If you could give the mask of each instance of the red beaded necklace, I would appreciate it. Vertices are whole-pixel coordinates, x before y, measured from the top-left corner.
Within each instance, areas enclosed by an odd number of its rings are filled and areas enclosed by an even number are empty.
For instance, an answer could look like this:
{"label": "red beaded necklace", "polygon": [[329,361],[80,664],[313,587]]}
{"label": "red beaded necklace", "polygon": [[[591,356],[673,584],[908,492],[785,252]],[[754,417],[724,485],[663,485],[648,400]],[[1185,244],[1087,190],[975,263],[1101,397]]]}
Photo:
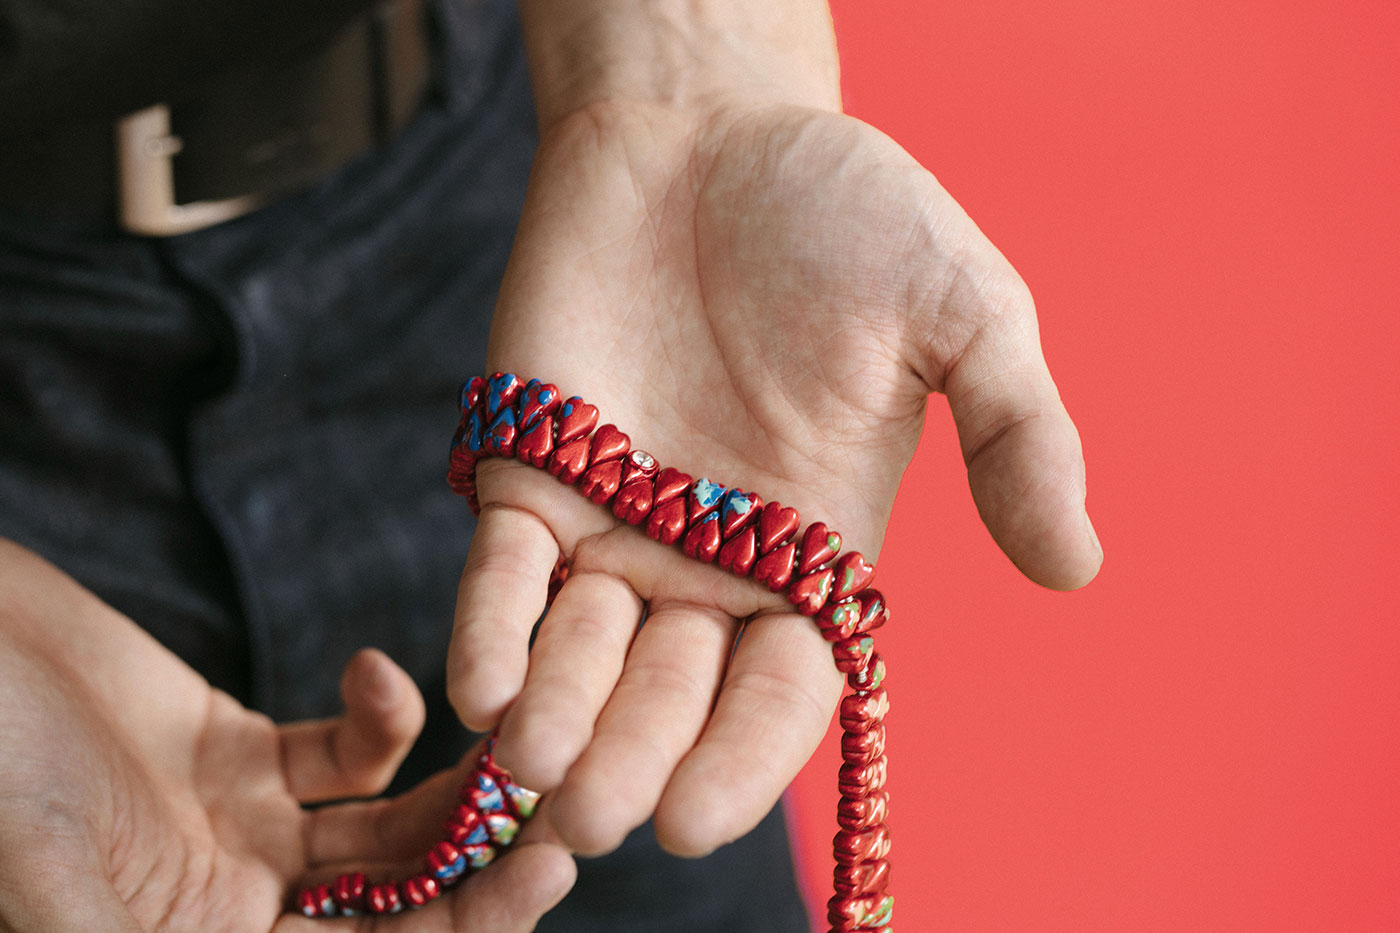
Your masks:
{"label": "red beaded necklace", "polygon": [[[890,705],[883,684],[886,669],[869,633],[888,620],[884,596],[870,587],[875,569],[859,552],[840,553],[841,537],[819,521],[802,528],[797,511],[741,490],[659,466],[650,454],[630,448],[630,439],[612,424],[597,425],[599,411],[576,396],[565,400],[555,386],[498,372],[489,378],[475,377],[462,388],[462,417],[451,450],[449,484],[479,512],[474,469],[483,457],[513,457],[549,472],[663,544],[680,544],[687,555],[754,579],[786,597],[800,613],[814,617],[852,691],[840,704],[842,766],[839,772],[834,888],[827,910],[832,933],[889,933],[893,899],[886,891],[890,872],[884,719]],[[512,841],[521,823],[533,813],[538,795],[518,786],[492,759],[492,739],[460,792],[461,801],[446,823],[446,837],[428,852],[424,872],[404,881],[367,885],[362,874],[341,875],[334,884],[303,889],[296,903],[310,917],[392,912],[426,904],[471,869],[483,867]],[[550,583],[551,599],[569,572],[561,560]]]}

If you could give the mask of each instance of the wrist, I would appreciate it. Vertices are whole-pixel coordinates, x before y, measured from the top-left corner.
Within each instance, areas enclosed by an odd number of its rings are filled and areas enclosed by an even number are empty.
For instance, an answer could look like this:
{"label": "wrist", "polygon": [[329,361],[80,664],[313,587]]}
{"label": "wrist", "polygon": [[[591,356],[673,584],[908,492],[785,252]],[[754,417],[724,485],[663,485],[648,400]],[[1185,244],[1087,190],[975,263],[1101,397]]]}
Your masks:
{"label": "wrist", "polygon": [[521,0],[520,7],[541,133],[569,115],[602,104],[633,103],[704,114],[741,102],[748,106],[785,104],[840,111],[839,74],[830,14],[824,0],[785,0],[763,3],[734,0]]}

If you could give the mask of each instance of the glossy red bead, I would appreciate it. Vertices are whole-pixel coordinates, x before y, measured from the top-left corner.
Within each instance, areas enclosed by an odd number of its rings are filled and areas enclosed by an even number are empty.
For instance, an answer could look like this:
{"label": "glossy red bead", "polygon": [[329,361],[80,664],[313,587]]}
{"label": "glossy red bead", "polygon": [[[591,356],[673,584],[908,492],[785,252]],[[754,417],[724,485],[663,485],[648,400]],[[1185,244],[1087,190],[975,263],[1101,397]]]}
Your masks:
{"label": "glossy red bead", "polygon": [[665,545],[674,544],[686,532],[686,504],[684,498],[674,498],[655,506],[647,520],[646,531],[647,535]]}
{"label": "glossy red bead", "polygon": [[591,443],[589,464],[593,464],[622,459],[630,449],[630,438],[611,424],[604,424],[594,432]]}
{"label": "glossy red bead", "polygon": [[867,796],[850,798],[844,797],[839,800],[837,810],[837,822],[843,829],[859,832],[884,822],[888,814],[888,792],[883,791]]}
{"label": "glossy red bead", "polygon": [[620,460],[610,460],[594,464],[584,473],[579,485],[579,491],[596,504],[608,504],[617,492],[621,482],[622,465]]}
{"label": "glossy red bead", "polygon": [[325,917],[334,915],[334,905],[327,885],[318,885],[302,890],[299,894],[297,900],[297,907],[300,913],[309,918]]}
{"label": "glossy red bead", "polygon": [[829,596],[834,572],[831,567],[826,567],[812,572],[793,583],[788,593],[788,599],[801,614],[814,616],[825,604]]}
{"label": "glossy red bead", "polygon": [[655,458],[645,451],[633,448],[623,460],[622,485],[625,486],[636,478],[653,479],[657,475],[658,467]]}
{"label": "glossy red bead", "polygon": [[824,522],[813,522],[803,534],[801,551],[796,570],[799,577],[808,575],[815,569],[835,557],[841,547],[841,536],[827,527]]}
{"label": "glossy red bead", "polygon": [[472,807],[462,804],[455,808],[445,827],[447,841],[459,847],[470,844],[475,844],[487,841],[487,833],[480,813]]}
{"label": "glossy red bead", "polygon": [[575,439],[556,447],[550,455],[546,470],[566,484],[574,484],[588,467],[589,441],[587,437]]}
{"label": "glossy red bead", "polygon": [[754,528],[748,527],[742,529],[722,545],[719,553],[718,562],[721,567],[739,576],[745,576],[753,566],[757,558],[756,532]]}
{"label": "glossy red bead", "polygon": [[789,542],[758,558],[753,570],[753,578],[767,586],[772,592],[782,592],[792,579],[796,548],[795,542]]}
{"label": "glossy red bead", "polygon": [[[525,386],[518,403],[518,426],[522,432],[527,432],[542,423],[549,423],[562,402],[561,394],[556,386],[532,379]],[[549,431],[552,435],[552,423]]]}
{"label": "glossy red bead", "polygon": [[833,851],[837,862],[844,865],[856,863],[865,860],[884,858],[889,854],[890,844],[888,828],[885,823],[879,823],[865,830],[857,831],[841,830],[836,833],[833,842]]}
{"label": "glossy red bead", "polygon": [[861,691],[873,690],[881,686],[887,673],[884,662],[877,649],[872,653],[870,662],[865,667],[847,674],[847,682],[854,690]]}
{"label": "glossy red bead", "polygon": [[486,379],[478,375],[470,378],[463,386],[460,400],[461,406],[464,410],[476,407],[483,399],[486,387]]}
{"label": "glossy red bead", "polygon": [[599,415],[598,409],[575,396],[562,403],[556,418],[556,432],[555,441],[557,445],[562,446],[576,439],[587,437],[595,428]]}
{"label": "glossy red bead", "polygon": [[888,621],[888,608],[883,596],[878,590],[868,589],[858,594],[862,607],[862,616],[856,633],[866,633],[879,628]]}
{"label": "glossy red bead", "polygon": [[834,565],[835,577],[833,587],[833,597],[839,599],[847,598],[867,588],[874,579],[875,569],[861,553],[852,551],[841,556]]}
{"label": "glossy red bead", "polygon": [[732,488],[725,493],[719,508],[721,538],[727,541],[741,528],[754,521],[759,514],[763,505],[763,500],[758,494]]}
{"label": "glossy red bead", "polygon": [[824,638],[833,642],[841,642],[856,634],[862,617],[863,607],[858,597],[839,601],[832,597],[815,618]]}
{"label": "glossy red bead", "polygon": [[484,394],[484,413],[488,419],[493,420],[502,412],[508,409],[513,410],[524,385],[514,373],[495,373],[486,382]]}
{"label": "glossy red bead", "polygon": [[332,886],[332,896],[339,911],[343,915],[350,915],[364,911],[365,903],[366,878],[364,874],[356,872],[342,875],[338,877]]}
{"label": "glossy red bead", "polygon": [[677,498],[683,497],[689,490],[693,483],[693,478],[688,474],[668,467],[660,470],[655,478],[654,489],[654,502],[659,505]]}
{"label": "glossy red bead", "polygon": [[882,756],[869,763],[859,765],[843,764],[838,773],[838,789],[841,795],[853,798],[880,792],[884,788],[887,777],[887,760]]}
{"label": "glossy red bead", "polygon": [[688,524],[692,527],[709,514],[716,512],[727,489],[722,485],[703,477],[698,479],[692,484],[687,496],[687,514]]}
{"label": "glossy red bead", "polygon": [[842,759],[848,764],[867,765],[884,755],[886,747],[886,728],[882,723],[864,732],[856,732],[844,733],[841,740]]}
{"label": "glossy red bead", "polygon": [[860,670],[870,663],[874,648],[874,639],[867,635],[856,635],[833,644],[833,655],[837,668],[844,673],[850,673]]}
{"label": "glossy red bead", "polygon": [[684,552],[689,556],[706,563],[713,562],[718,554],[722,542],[720,534],[718,517],[716,513],[712,512],[699,522],[691,525],[685,536],[683,543]]}
{"label": "glossy red bead", "polygon": [[777,547],[790,541],[800,528],[800,517],[796,509],[785,507],[774,501],[765,505],[760,515],[758,523],[758,550],[761,555],[765,555]]}
{"label": "glossy red bead", "polygon": [[405,905],[411,908],[419,908],[438,897],[443,891],[437,879],[427,875],[418,875],[399,883],[399,890],[401,898]]}
{"label": "glossy red bead", "polygon": [[836,895],[828,903],[828,920],[834,925],[842,925],[846,930],[876,933],[890,923],[893,909],[893,898],[887,894],[882,893],[850,897]]}
{"label": "glossy red bead", "polygon": [[882,688],[866,693],[849,694],[842,699],[839,710],[840,723],[846,731],[866,731],[882,720],[888,713],[890,706],[887,691]]}
{"label": "glossy red bead", "polygon": [[653,505],[653,481],[645,476],[639,476],[629,481],[625,480],[612,504],[613,512],[619,518],[633,525],[641,524],[650,515]]}
{"label": "glossy red bead", "polygon": [[543,467],[548,463],[549,457],[554,449],[554,423],[548,418],[544,418],[523,433],[516,441],[516,457],[522,461],[536,467]]}
{"label": "glossy red bead", "polygon": [[886,858],[865,860],[848,865],[837,864],[833,876],[835,892],[846,897],[857,897],[868,894],[883,894],[888,886],[891,869],[891,864]]}
{"label": "glossy red bead", "polygon": [[397,913],[403,909],[403,903],[396,884],[389,883],[369,885],[365,899],[370,912],[378,914],[388,914]]}

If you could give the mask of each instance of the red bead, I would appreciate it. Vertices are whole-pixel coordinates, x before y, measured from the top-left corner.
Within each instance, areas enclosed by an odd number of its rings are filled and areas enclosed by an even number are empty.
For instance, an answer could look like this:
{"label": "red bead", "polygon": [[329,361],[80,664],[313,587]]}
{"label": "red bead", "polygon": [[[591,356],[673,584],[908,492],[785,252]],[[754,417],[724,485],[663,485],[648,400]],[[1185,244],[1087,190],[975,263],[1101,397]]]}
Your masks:
{"label": "red bead", "polygon": [[620,460],[610,460],[594,464],[586,471],[579,486],[579,491],[596,504],[607,504],[617,492],[621,481],[622,464]]}
{"label": "red bead", "polygon": [[825,604],[829,596],[834,572],[830,567],[807,574],[793,584],[788,594],[789,601],[804,615],[815,615]]}
{"label": "red bead", "polygon": [[646,530],[647,535],[665,545],[673,544],[686,531],[685,508],[685,500],[680,498],[674,498],[655,506],[648,519]]}
{"label": "red bead", "polygon": [[567,484],[573,484],[588,467],[589,445],[588,437],[575,439],[556,447],[550,456],[547,467],[548,471]]}
{"label": "red bead", "polygon": [[843,760],[848,764],[867,765],[884,755],[886,747],[886,728],[882,723],[864,732],[853,732],[842,734],[841,747]]}
{"label": "red bead", "polygon": [[726,490],[724,486],[702,477],[693,482],[687,497],[688,505],[688,524],[693,527],[701,519],[717,510]]}
{"label": "red bead", "polygon": [[486,832],[480,813],[470,806],[464,804],[456,807],[445,826],[447,841],[459,847],[470,844],[478,844],[487,840]]}
{"label": "red bead", "polygon": [[551,415],[561,406],[561,394],[556,386],[542,383],[538,380],[532,378],[526,385],[520,397],[518,407],[518,425],[522,431],[528,431],[545,422],[552,435]]}
{"label": "red bead", "polygon": [[888,621],[888,609],[883,596],[878,590],[868,589],[858,594],[863,608],[861,620],[856,634],[869,632],[879,628]]}
{"label": "red bead", "polygon": [[653,481],[645,476],[638,476],[630,481],[625,481],[613,503],[614,514],[619,518],[633,525],[639,524],[649,516],[653,506]]}
{"label": "red bead", "polygon": [[838,791],[844,796],[854,798],[876,793],[884,789],[887,777],[887,758],[881,757],[869,763],[861,765],[843,764],[838,773]]}
{"label": "red bead", "polygon": [[843,698],[840,705],[840,721],[844,730],[857,732],[866,731],[882,720],[889,711],[889,701],[887,691],[882,688],[863,694],[850,694]]}
{"label": "red bead", "polygon": [[692,477],[685,473],[668,467],[661,470],[656,477],[654,487],[654,502],[659,505],[682,496],[687,492],[693,483]]}
{"label": "red bead", "polygon": [[890,922],[892,914],[893,899],[889,894],[880,893],[854,897],[834,896],[828,903],[828,920],[834,925],[839,925],[848,930],[876,933]]}
{"label": "red bead", "polygon": [[442,841],[434,845],[425,858],[425,863],[428,873],[442,881],[449,881],[462,874],[466,867],[466,859],[461,849],[449,841]]}
{"label": "red bead", "polygon": [[882,894],[888,887],[891,865],[888,860],[883,858],[858,862],[850,865],[836,865],[834,873],[834,888],[837,893],[846,897],[857,897],[868,894]]}
{"label": "red bead", "polygon": [[879,823],[866,830],[859,831],[839,830],[833,839],[833,850],[837,862],[843,865],[854,864],[863,860],[884,858],[889,854],[890,844],[887,824]]}
{"label": "red bead", "polygon": [[754,528],[750,527],[742,530],[723,544],[720,550],[718,561],[721,567],[740,576],[747,575],[757,558],[756,533]]}
{"label": "red bead", "polygon": [[718,553],[721,543],[718,517],[716,513],[712,512],[700,522],[691,526],[685,537],[683,544],[684,552],[689,556],[706,563],[713,562]]}
{"label": "red bead", "polygon": [[871,795],[851,798],[841,797],[837,807],[837,822],[844,829],[857,832],[865,830],[884,822],[887,817],[889,796],[888,792],[883,791]]}
{"label": "red bead", "polygon": [[484,394],[485,406],[485,413],[488,419],[494,419],[502,412],[509,409],[513,411],[516,402],[523,388],[523,384],[515,374],[507,373],[495,373],[487,381]]}
{"label": "red bead", "polygon": [[874,643],[872,637],[861,635],[845,639],[833,645],[833,655],[837,668],[844,673],[851,673],[862,669],[869,663],[874,649]]}
{"label": "red bead", "polygon": [[633,480],[639,478],[651,479],[655,477],[658,468],[655,458],[645,451],[638,449],[634,449],[623,459],[622,485],[625,486]]}
{"label": "red bead", "polygon": [[332,896],[341,914],[348,915],[365,910],[365,900],[366,878],[364,874],[356,872],[339,876],[332,887]]}
{"label": "red bead", "polygon": [[754,567],[752,578],[767,585],[772,592],[781,592],[786,588],[792,577],[796,546],[794,542],[789,542],[759,558]]}
{"label": "red bead", "polygon": [[873,580],[876,569],[858,552],[847,552],[835,563],[834,597],[843,599],[867,588]]}
{"label": "red bead", "polygon": [[489,425],[486,438],[486,445],[493,455],[509,458],[514,455],[515,442],[518,435],[514,409],[508,407],[501,410],[494,420]]}
{"label": "red bead", "polygon": [[591,433],[596,425],[599,415],[598,409],[575,396],[562,403],[556,419],[557,423],[556,444],[562,446],[573,440],[585,437]]}
{"label": "red bead", "polygon": [[476,407],[483,398],[486,386],[486,379],[480,375],[471,377],[464,385],[461,394],[461,406],[464,410]]}
{"label": "red bead", "polygon": [[399,883],[399,888],[402,901],[410,908],[419,908],[438,897],[443,892],[439,883],[435,878],[425,875],[419,875]]}
{"label": "red bead", "polygon": [[852,598],[841,601],[832,598],[815,617],[823,637],[832,642],[841,642],[856,634],[861,618],[863,607],[859,599]]}
{"label": "red bead", "polygon": [[604,424],[595,431],[591,442],[590,464],[596,464],[608,461],[619,460],[627,454],[630,448],[630,438],[613,425],[609,424]]}
{"label": "red bead", "polygon": [[797,575],[805,576],[835,556],[839,551],[841,544],[841,536],[837,533],[829,530],[823,522],[815,522],[809,526],[803,536],[801,554],[797,567]]}
{"label": "red bead", "polygon": [[370,912],[378,914],[390,914],[400,912],[403,908],[403,903],[396,885],[391,883],[371,885],[368,889],[366,897],[367,905]]}
{"label": "red bead", "polygon": [[334,904],[329,886],[322,884],[302,890],[298,896],[298,910],[305,916],[313,918],[335,916]]}
{"label": "red bead", "polygon": [[516,440],[516,457],[522,461],[538,468],[545,466],[554,447],[554,423],[546,416]]}
{"label": "red bead", "polygon": [[873,690],[881,686],[886,675],[885,663],[877,650],[871,653],[871,660],[864,668],[851,672],[847,676],[847,682],[855,691],[868,691]]}
{"label": "red bead", "polygon": [[720,521],[720,531],[722,539],[727,541],[741,528],[756,518],[763,505],[762,497],[755,493],[750,493],[737,489],[730,489],[725,495],[719,507]]}
{"label": "red bead", "polygon": [[837,823],[844,829],[857,832],[865,830],[885,821],[888,814],[888,792],[882,791],[873,795],[851,798],[841,798],[838,803],[837,812]]}
{"label": "red bead", "polygon": [[775,548],[788,542],[796,533],[800,525],[800,517],[796,509],[782,506],[775,502],[769,502],[760,513],[758,533],[758,547],[760,554],[766,555]]}

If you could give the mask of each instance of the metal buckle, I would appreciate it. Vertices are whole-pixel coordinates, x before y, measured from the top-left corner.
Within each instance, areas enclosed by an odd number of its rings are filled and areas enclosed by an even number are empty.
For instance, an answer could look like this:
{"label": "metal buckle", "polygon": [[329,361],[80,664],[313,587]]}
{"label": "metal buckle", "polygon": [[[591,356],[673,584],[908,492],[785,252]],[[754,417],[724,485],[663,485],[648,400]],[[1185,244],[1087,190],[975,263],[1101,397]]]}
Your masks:
{"label": "metal buckle", "polygon": [[228,199],[192,202],[181,204],[175,202],[173,158],[183,147],[183,140],[171,133],[170,109],[165,104],[158,104],[125,116],[116,122],[116,165],[119,223],[125,230],[139,235],[165,237],[192,232],[238,217],[255,209],[263,201],[259,196],[247,195]]}

